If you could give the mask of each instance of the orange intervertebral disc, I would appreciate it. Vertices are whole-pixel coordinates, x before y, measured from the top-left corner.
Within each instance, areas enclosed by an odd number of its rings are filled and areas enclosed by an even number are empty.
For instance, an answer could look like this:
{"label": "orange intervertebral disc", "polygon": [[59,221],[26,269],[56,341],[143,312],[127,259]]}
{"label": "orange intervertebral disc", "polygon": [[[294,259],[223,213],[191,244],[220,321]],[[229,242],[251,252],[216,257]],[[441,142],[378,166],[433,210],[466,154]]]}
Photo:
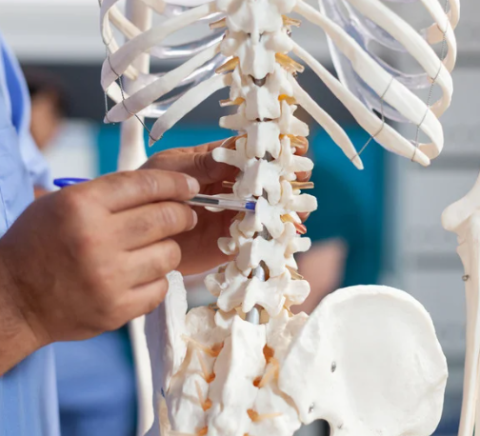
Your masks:
{"label": "orange intervertebral disc", "polygon": [[226,62],[215,70],[216,73],[219,74],[226,72],[232,71],[238,66],[240,61],[238,57],[234,57]]}
{"label": "orange intervertebral disc", "polygon": [[295,61],[288,56],[282,53],[276,53],[275,58],[278,63],[288,71],[293,72],[300,72],[300,73],[304,71],[304,66]]}
{"label": "orange intervertebral disc", "polygon": [[225,17],[221,19],[216,21],[209,24],[210,29],[216,29],[226,27],[226,17]]}

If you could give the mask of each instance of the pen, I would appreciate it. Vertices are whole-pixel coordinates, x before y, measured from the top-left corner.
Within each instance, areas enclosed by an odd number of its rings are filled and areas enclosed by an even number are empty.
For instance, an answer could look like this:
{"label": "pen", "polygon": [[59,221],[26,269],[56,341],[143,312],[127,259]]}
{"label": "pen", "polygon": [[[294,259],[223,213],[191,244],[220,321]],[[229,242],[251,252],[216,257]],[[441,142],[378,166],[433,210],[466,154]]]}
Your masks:
{"label": "pen", "polygon": [[[217,208],[240,211],[247,211],[251,212],[255,211],[256,200],[238,200],[229,198],[205,195],[203,194],[198,194],[191,199],[184,202],[193,206],[208,207]],[[81,178],[60,178],[53,181],[54,185],[60,188],[64,188],[70,186],[80,183],[89,181],[91,179]]]}

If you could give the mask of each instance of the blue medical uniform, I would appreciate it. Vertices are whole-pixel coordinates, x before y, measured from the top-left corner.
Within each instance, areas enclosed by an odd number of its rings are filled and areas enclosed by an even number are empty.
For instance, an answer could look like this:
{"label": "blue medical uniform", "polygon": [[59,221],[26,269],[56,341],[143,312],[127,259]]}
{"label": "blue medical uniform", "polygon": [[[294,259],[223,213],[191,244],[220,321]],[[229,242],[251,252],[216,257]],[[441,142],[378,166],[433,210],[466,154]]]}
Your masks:
{"label": "blue medical uniform", "polygon": [[126,327],[115,331],[105,333],[97,337],[83,341],[69,342],[62,342],[54,344],[60,412],[60,421],[62,436],[135,436],[136,430],[136,414],[137,408],[135,379],[133,358]]}
{"label": "blue medical uniform", "polygon": [[[48,187],[49,176],[47,166],[37,149],[29,133],[30,106],[27,91],[19,65],[6,46],[0,34],[0,237],[4,234],[14,221],[33,200],[33,185]],[[58,408],[53,347],[47,346],[28,357],[0,378],[0,436],[59,436]]]}
{"label": "blue medical uniform", "polygon": [[[135,434],[136,420],[136,393],[132,358],[126,328],[85,341],[61,343],[46,347],[34,353],[0,378],[0,436],[59,436],[61,429],[62,436],[131,436]],[[0,238],[34,198],[33,186],[52,189],[48,168],[29,133],[30,117],[30,103],[25,83],[18,63],[7,47],[0,33]]]}

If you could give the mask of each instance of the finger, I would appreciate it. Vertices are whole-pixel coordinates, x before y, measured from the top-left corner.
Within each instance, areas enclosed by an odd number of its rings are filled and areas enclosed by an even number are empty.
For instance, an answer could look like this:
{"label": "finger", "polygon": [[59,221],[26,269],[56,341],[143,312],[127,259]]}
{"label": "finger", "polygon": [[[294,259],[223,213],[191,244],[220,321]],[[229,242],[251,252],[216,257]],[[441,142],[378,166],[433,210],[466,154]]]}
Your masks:
{"label": "finger", "polygon": [[295,144],[295,155],[301,156],[305,155],[308,151],[309,147],[309,143],[307,139],[305,138],[303,138],[300,142]]}
{"label": "finger", "polygon": [[309,218],[310,214],[310,212],[307,212],[303,213],[298,213],[298,215],[302,222],[304,222]]}
{"label": "finger", "polygon": [[[231,166],[221,163],[215,161],[211,151],[201,151],[194,153],[173,153],[166,155],[160,153],[152,157],[147,164],[149,168],[162,169],[166,169],[183,173],[195,178],[202,185],[214,183],[230,178],[235,171]],[[219,144],[215,143],[207,146],[215,149]]]}
{"label": "finger", "polygon": [[163,241],[155,243],[149,246],[132,252],[129,259],[127,268],[130,273],[130,283],[126,284],[131,288],[140,286],[160,279],[179,266],[181,258],[181,249],[177,242],[171,239],[168,239]]}
{"label": "finger", "polygon": [[233,136],[217,141],[206,144],[207,150],[212,152],[215,148],[220,147],[228,147],[230,144],[235,143],[236,139],[239,137]]}
{"label": "finger", "polygon": [[300,172],[296,173],[297,181],[300,182],[305,182],[310,180],[312,173],[312,171],[307,171],[305,172]]}
{"label": "finger", "polygon": [[175,148],[170,149],[159,152],[153,155],[141,168],[151,168],[151,162],[149,161],[159,158],[163,158],[168,155],[172,155],[180,153],[191,154],[201,152],[208,152],[224,144],[224,142],[232,138],[228,138],[226,139],[220,140],[196,146],[191,146]]}
{"label": "finger", "polygon": [[186,200],[192,198],[199,190],[199,184],[195,179],[184,174],[170,171],[161,171],[148,169],[136,170],[136,171],[117,173],[101,177],[93,181],[78,185],[71,188],[82,189],[102,203],[112,212],[116,212],[165,200]]}
{"label": "finger", "polygon": [[126,302],[131,312],[131,318],[133,319],[151,312],[159,306],[163,302],[168,291],[169,284],[167,278],[162,278],[152,282],[142,285],[131,290],[126,298]]}
{"label": "finger", "polygon": [[123,249],[132,250],[147,246],[168,237],[192,230],[195,226],[198,220],[197,213],[187,205],[177,202],[170,202],[169,201],[151,204],[133,209],[117,214],[115,224],[118,228],[117,233]]}

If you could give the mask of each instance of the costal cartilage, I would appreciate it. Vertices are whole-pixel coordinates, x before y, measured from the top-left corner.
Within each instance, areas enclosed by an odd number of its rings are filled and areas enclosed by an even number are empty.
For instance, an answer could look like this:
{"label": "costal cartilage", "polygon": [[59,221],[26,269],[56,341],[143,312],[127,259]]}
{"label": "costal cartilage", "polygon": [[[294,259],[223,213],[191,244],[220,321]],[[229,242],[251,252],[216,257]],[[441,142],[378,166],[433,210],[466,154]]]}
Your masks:
{"label": "costal cartilage", "polygon": [[464,275],[466,295],[466,348],[464,381],[463,400],[459,436],[472,436],[480,427],[480,407],[478,400],[480,389],[480,281],[479,273],[480,265],[480,175],[474,186],[467,195],[448,207],[442,214],[442,224],[445,229],[457,234],[459,246],[457,250],[464,266]]}

